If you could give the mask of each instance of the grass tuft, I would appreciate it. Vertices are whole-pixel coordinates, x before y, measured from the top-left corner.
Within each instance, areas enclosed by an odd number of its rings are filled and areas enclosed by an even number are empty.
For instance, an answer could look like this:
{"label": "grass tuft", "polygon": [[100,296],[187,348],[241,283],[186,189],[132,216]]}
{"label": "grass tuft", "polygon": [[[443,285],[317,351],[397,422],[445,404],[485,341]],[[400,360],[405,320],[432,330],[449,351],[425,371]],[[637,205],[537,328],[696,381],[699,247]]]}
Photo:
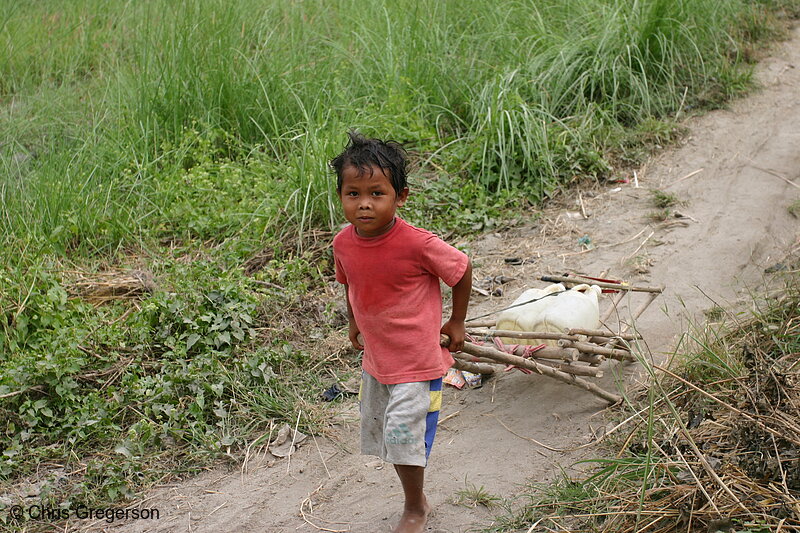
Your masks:
{"label": "grass tuft", "polygon": [[679,205],[681,203],[677,195],[659,190],[652,190],[652,202],[655,207],[660,209],[664,209],[673,207]]}
{"label": "grass tuft", "polygon": [[800,218],[800,198],[799,198],[793,202],[788,208],[789,213],[796,218]]}
{"label": "grass tuft", "polygon": [[488,492],[483,486],[478,487],[472,484],[467,484],[467,488],[457,491],[454,500],[455,504],[467,507],[473,507],[482,506],[488,508],[492,508],[498,505],[501,499],[497,496]]}

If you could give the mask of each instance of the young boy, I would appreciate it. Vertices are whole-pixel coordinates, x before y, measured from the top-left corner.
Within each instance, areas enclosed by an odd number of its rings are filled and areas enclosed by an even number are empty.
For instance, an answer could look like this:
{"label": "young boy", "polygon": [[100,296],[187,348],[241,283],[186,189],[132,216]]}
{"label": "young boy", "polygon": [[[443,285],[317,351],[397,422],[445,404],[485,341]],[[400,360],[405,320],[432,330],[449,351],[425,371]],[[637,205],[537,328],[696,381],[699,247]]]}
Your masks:
{"label": "young boy", "polygon": [[[424,473],[435,433],[441,401],[442,377],[453,362],[450,352],[464,348],[465,320],[471,287],[471,265],[467,256],[427,231],[413,227],[396,215],[396,210],[404,204],[408,196],[405,152],[399,144],[366,138],[352,131],[346,150],[330,162],[337,175],[337,188],[345,217],[350,223],[333,240],[337,282],[344,284],[349,318],[349,338],[356,349],[363,350],[361,396],[361,452],[367,455],[376,455],[393,464],[401,482],[405,498],[404,511],[394,532],[423,532],[430,508],[423,491]],[[443,326],[440,279],[452,288],[453,312]],[[450,336],[450,346],[440,347],[440,333]]]}

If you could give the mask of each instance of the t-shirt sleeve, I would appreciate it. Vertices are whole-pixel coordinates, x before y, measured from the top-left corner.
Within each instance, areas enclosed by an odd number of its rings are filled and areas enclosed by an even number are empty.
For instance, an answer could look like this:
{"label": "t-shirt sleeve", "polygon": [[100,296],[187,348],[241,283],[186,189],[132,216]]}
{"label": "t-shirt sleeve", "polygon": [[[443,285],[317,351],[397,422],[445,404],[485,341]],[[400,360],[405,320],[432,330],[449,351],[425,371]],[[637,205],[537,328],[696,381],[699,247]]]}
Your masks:
{"label": "t-shirt sleeve", "polygon": [[432,234],[430,234],[425,240],[421,249],[421,263],[424,269],[439,277],[449,286],[453,286],[459,282],[465,273],[468,262],[467,255]]}
{"label": "t-shirt sleeve", "polygon": [[338,282],[342,284],[347,284],[347,278],[341,263],[338,257],[334,248],[335,273],[335,277]]}

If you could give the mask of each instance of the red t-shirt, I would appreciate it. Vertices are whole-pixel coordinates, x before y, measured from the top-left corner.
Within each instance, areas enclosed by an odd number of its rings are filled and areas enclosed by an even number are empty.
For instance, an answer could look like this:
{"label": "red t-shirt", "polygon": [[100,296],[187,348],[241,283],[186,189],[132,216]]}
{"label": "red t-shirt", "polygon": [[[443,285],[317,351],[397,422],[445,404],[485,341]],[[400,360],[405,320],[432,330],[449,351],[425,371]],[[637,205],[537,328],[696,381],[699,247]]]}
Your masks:
{"label": "red t-shirt", "polygon": [[429,232],[415,227],[396,216],[394,226],[385,234],[372,238],[360,237],[351,224],[336,235],[333,242],[337,282],[348,284],[349,298],[355,319],[364,340],[363,369],[383,384],[392,384],[432,380],[442,377],[454,361],[447,348],[438,345],[442,319],[442,303],[439,279],[452,286],[459,282],[465,273],[468,262],[467,256]]}

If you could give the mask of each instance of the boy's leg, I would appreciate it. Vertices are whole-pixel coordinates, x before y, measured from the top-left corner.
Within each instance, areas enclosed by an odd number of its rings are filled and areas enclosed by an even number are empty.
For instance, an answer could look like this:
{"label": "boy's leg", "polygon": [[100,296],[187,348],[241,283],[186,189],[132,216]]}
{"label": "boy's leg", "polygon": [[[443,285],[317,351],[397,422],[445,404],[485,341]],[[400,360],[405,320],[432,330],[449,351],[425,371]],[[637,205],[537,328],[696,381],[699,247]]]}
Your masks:
{"label": "boy's leg", "polygon": [[405,498],[404,511],[394,533],[415,533],[424,531],[430,508],[423,492],[425,467],[408,465],[394,465],[403,488]]}
{"label": "boy's leg", "polygon": [[[386,437],[388,459],[393,462],[404,491],[404,510],[394,533],[416,533],[424,531],[430,508],[423,491],[425,467],[434,440],[441,401],[442,379],[427,382],[411,383],[393,386],[386,414]],[[402,432],[398,432],[398,428],[404,428]]]}
{"label": "boy's leg", "polygon": [[361,400],[361,441],[362,453],[381,456],[384,460],[393,464],[403,487],[405,501],[403,513],[394,533],[414,533],[423,532],[430,508],[423,491],[425,467],[434,439],[441,400],[442,380],[391,385],[380,384],[365,371],[362,375]]}

